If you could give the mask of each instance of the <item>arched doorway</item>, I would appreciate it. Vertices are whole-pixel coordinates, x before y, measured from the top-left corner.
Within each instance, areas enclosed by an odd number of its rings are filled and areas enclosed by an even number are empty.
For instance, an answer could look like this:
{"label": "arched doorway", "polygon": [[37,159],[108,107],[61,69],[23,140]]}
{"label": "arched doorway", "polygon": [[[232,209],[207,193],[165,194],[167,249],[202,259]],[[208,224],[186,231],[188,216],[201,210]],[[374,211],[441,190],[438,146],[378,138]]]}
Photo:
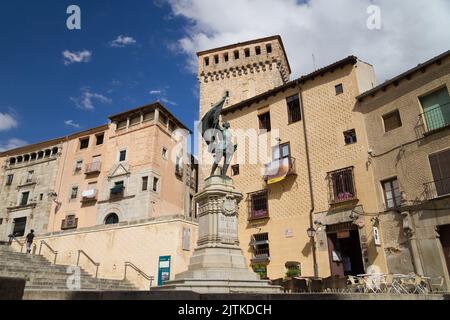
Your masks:
{"label": "arched doorway", "polygon": [[105,219],[105,225],[109,225],[118,224],[119,222],[119,218],[117,214],[113,213],[109,214]]}

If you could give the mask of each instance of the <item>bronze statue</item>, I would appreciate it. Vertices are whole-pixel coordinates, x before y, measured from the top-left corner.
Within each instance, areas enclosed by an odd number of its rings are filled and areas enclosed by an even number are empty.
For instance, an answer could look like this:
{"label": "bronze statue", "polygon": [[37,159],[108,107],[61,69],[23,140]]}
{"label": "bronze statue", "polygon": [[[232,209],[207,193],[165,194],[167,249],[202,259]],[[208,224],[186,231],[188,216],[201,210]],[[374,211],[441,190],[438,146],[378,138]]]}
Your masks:
{"label": "bronze statue", "polygon": [[228,122],[223,123],[222,128],[220,125],[220,116],[224,105],[228,97],[228,92],[221,101],[212,107],[212,108],[203,118],[201,122],[201,129],[202,135],[208,147],[208,152],[214,155],[214,162],[212,167],[211,176],[214,176],[217,169],[222,159],[224,160],[221,176],[225,178],[227,177],[227,172],[234,154],[237,149],[237,145],[233,145],[231,132],[229,131],[230,125]]}

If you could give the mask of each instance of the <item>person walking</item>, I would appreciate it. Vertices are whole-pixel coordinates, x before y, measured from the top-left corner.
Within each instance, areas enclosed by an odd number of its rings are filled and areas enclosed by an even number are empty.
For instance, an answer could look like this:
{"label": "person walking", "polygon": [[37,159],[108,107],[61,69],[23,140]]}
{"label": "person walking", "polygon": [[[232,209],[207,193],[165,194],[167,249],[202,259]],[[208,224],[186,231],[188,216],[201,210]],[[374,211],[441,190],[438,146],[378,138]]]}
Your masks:
{"label": "person walking", "polygon": [[26,248],[27,254],[30,254],[31,252],[31,247],[33,243],[35,235],[34,234],[34,230],[31,230],[29,234],[26,237]]}

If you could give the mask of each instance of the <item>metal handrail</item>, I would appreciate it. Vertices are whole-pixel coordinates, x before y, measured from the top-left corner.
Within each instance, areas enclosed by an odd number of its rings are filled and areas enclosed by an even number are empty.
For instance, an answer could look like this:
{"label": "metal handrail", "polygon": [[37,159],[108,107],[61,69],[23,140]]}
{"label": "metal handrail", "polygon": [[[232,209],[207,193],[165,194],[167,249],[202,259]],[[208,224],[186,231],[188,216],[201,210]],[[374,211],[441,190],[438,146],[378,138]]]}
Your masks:
{"label": "metal handrail", "polygon": [[11,239],[10,242],[11,244],[13,240],[14,241],[20,245],[21,249],[20,253],[23,253],[23,248],[25,244],[25,243],[20,242],[14,235],[10,235],[9,238]]}
{"label": "metal handrail", "polygon": [[98,271],[100,264],[100,263],[95,262],[93,259],[82,250],[78,250],[77,266],[79,266],[80,256],[82,253],[96,268],[96,273],[95,278],[98,278]]}
{"label": "metal handrail", "polygon": [[47,242],[43,240],[41,240],[40,245],[39,251],[39,255],[41,255],[42,250],[42,246],[44,245],[50,250],[53,255],[54,253],[54,259],[53,264],[57,264],[56,263],[58,252],[58,251],[53,250]]}
{"label": "metal handrail", "polygon": [[147,280],[150,281],[150,285],[149,290],[151,290],[152,284],[154,280],[154,278],[153,276],[149,276],[145,273],[139,268],[137,266],[130,262],[125,262],[124,279],[125,280],[127,280],[127,267],[131,267],[133,269],[139,274]]}
{"label": "metal handrail", "polygon": [[434,108],[420,114],[419,116],[421,119],[426,133],[435,131],[450,125],[450,119],[446,119],[446,118],[441,116],[440,112],[442,111],[446,112],[450,112],[450,103],[446,103],[438,106]]}

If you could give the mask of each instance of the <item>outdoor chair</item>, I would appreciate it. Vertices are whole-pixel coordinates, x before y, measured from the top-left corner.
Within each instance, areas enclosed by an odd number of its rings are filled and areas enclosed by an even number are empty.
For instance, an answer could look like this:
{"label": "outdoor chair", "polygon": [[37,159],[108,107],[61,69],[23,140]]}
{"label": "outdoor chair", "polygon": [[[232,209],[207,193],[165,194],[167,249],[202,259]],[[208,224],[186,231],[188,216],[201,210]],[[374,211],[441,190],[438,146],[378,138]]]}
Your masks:
{"label": "outdoor chair", "polygon": [[294,279],[287,279],[283,280],[283,285],[284,291],[285,293],[289,293],[294,292],[295,289],[294,284]]}
{"label": "outdoor chair", "polygon": [[364,292],[364,285],[360,280],[358,277],[352,276],[348,276],[347,279],[347,290],[352,293],[357,293]]}
{"label": "outdoor chair", "polygon": [[431,278],[429,281],[429,285],[432,293],[441,293],[445,291],[444,288],[444,279],[441,275],[440,277]]}

